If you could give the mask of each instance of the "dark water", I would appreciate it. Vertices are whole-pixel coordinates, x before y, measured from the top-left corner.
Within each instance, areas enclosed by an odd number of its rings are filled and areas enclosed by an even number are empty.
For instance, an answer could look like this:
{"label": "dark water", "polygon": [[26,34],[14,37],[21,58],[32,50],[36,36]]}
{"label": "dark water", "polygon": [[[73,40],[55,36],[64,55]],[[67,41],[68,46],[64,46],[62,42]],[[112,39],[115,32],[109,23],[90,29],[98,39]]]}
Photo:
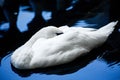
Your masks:
{"label": "dark water", "polygon": [[[106,44],[101,47],[90,52],[89,54],[68,64],[53,67],[44,69],[40,69],[23,71],[18,70],[11,66],[10,59],[12,52],[12,50],[8,51],[4,53],[5,55],[1,57],[0,74],[0,79],[3,80],[120,80],[120,50],[119,52],[120,46],[120,38],[120,33],[118,32],[114,32],[116,33],[113,33],[106,43]],[[93,17],[85,19],[79,20],[74,24],[74,26],[93,27],[99,27],[104,25],[108,23],[109,21],[109,14],[106,12],[102,12]],[[27,23],[32,20],[33,16],[34,18],[34,14],[33,12],[23,11],[21,10],[26,7],[22,7],[21,6],[20,11],[17,24],[20,31],[25,31],[29,28],[27,28]],[[50,12],[43,12],[43,15],[45,19],[50,19]],[[7,27],[6,27],[4,28],[9,28]],[[2,52],[1,53],[2,55]]]}

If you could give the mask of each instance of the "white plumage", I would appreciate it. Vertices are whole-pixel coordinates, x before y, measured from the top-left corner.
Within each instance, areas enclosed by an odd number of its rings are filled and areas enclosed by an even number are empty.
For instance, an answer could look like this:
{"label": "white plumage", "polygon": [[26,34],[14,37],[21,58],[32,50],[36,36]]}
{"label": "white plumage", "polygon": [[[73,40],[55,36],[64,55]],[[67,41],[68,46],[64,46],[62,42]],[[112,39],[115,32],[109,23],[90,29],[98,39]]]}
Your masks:
{"label": "white plumage", "polygon": [[[30,69],[47,67],[52,66],[63,64],[72,61],[78,57],[79,57],[82,55],[84,55],[91,51],[92,49],[97,47],[101,45],[106,41],[108,37],[112,32],[114,30],[114,26],[118,23],[116,22],[112,22],[108,24],[99,29],[87,28],[80,28],[70,27],[64,26],[59,28],[55,27],[48,27],[44,28],[39,31],[34,35],[33,35],[29,41],[28,41],[22,46],[15,50],[11,57],[11,62],[13,65],[15,67],[19,69]],[[57,33],[61,33],[63,32],[65,34],[57,35],[55,34]]]}

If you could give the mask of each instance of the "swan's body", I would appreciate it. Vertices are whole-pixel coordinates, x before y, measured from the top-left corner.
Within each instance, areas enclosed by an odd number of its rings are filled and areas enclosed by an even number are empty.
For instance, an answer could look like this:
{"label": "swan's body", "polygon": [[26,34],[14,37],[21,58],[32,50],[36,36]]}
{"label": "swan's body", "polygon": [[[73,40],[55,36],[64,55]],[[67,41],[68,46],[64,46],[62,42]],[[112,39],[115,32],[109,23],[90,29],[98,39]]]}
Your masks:
{"label": "swan's body", "polygon": [[[63,29],[64,28],[57,28],[59,29],[58,32],[62,31],[61,30],[65,33],[64,34],[57,36],[48,37],[51,34],[45,34],[48,35],[47,37],[41,36],[43,34],[39,34],[42,31],[41,30],[34,35],[31,39],[22,46],[16,50],[15,51],[12,56],[11,59],[11,61],[14,67],[21,69],[32,69],[36,68],[45,67],[53,66],[66,63],[71,61],[82,55],[84,55],[92,50],[92,49],[97,47],[101,45],[106,41],[108,37],[112,32],[114,30],[114,26],[118,23],[116,22],[112,22],[107,25],[97,30],[95,29],[89,29],[87,28],[81,29],[85,31],[84,32],[79,29],[71,28],[67,27]],[[39,36],[38,38],[38,34],[40,35]]]}

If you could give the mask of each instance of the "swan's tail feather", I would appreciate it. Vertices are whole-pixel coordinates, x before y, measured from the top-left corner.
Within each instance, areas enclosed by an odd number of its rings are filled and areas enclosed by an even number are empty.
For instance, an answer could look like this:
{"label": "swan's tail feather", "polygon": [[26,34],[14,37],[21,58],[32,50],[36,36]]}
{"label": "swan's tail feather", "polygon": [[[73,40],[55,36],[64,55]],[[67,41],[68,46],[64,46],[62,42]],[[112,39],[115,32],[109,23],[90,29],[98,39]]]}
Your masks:
{"label": "swan's tail feather", "polygon": [[111,22],[108,24],[97,30],[99,32],[97,33],[102,33],[107,36],[108,36],[112,33],[115,28],[115,27],[118,22],[119,21],[114,21],[116,22]]}

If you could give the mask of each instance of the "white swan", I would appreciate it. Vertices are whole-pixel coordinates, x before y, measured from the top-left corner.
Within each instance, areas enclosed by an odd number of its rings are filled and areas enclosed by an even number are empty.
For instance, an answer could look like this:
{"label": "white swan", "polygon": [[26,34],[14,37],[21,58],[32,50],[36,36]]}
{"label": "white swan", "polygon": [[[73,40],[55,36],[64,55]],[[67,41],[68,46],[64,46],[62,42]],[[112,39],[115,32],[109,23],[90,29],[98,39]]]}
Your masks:
{"label": "white swan", "polygon": [[[13,65],[15,67],[19,69],[32,69],[36,68],[53,66],[63,64],[71,61],[82,55],[84,55],[91,51],[92,49],[97,47],[103,44],[114,29],[114,26],[118,23],[116,22],[112,22],[108,24],[97,30],[93,29],[86,28],[86,30],[84,29],[85,32],[84,32],[79,29],[79,30],[74,28],[74,29],[68,27],[64,32],[63,30],[66,28],[62,29],[58,28],[57,29],[55,28],[56,31],[47,29],[50,32],[48,32],[45,30],[41,30],[34,35],[33,36],[29,41],[24,44],[24,45],[17,49],[15,51],[12,55],[11,58],[11,62]],[[56,32],[61,33],[61,29],[63,32],[65,33],[58,36],[55,35]],[[49,37],[49,35],[53,35],[54,36]],[[47,33],[48,34],[45,34],[43,33]]]}

